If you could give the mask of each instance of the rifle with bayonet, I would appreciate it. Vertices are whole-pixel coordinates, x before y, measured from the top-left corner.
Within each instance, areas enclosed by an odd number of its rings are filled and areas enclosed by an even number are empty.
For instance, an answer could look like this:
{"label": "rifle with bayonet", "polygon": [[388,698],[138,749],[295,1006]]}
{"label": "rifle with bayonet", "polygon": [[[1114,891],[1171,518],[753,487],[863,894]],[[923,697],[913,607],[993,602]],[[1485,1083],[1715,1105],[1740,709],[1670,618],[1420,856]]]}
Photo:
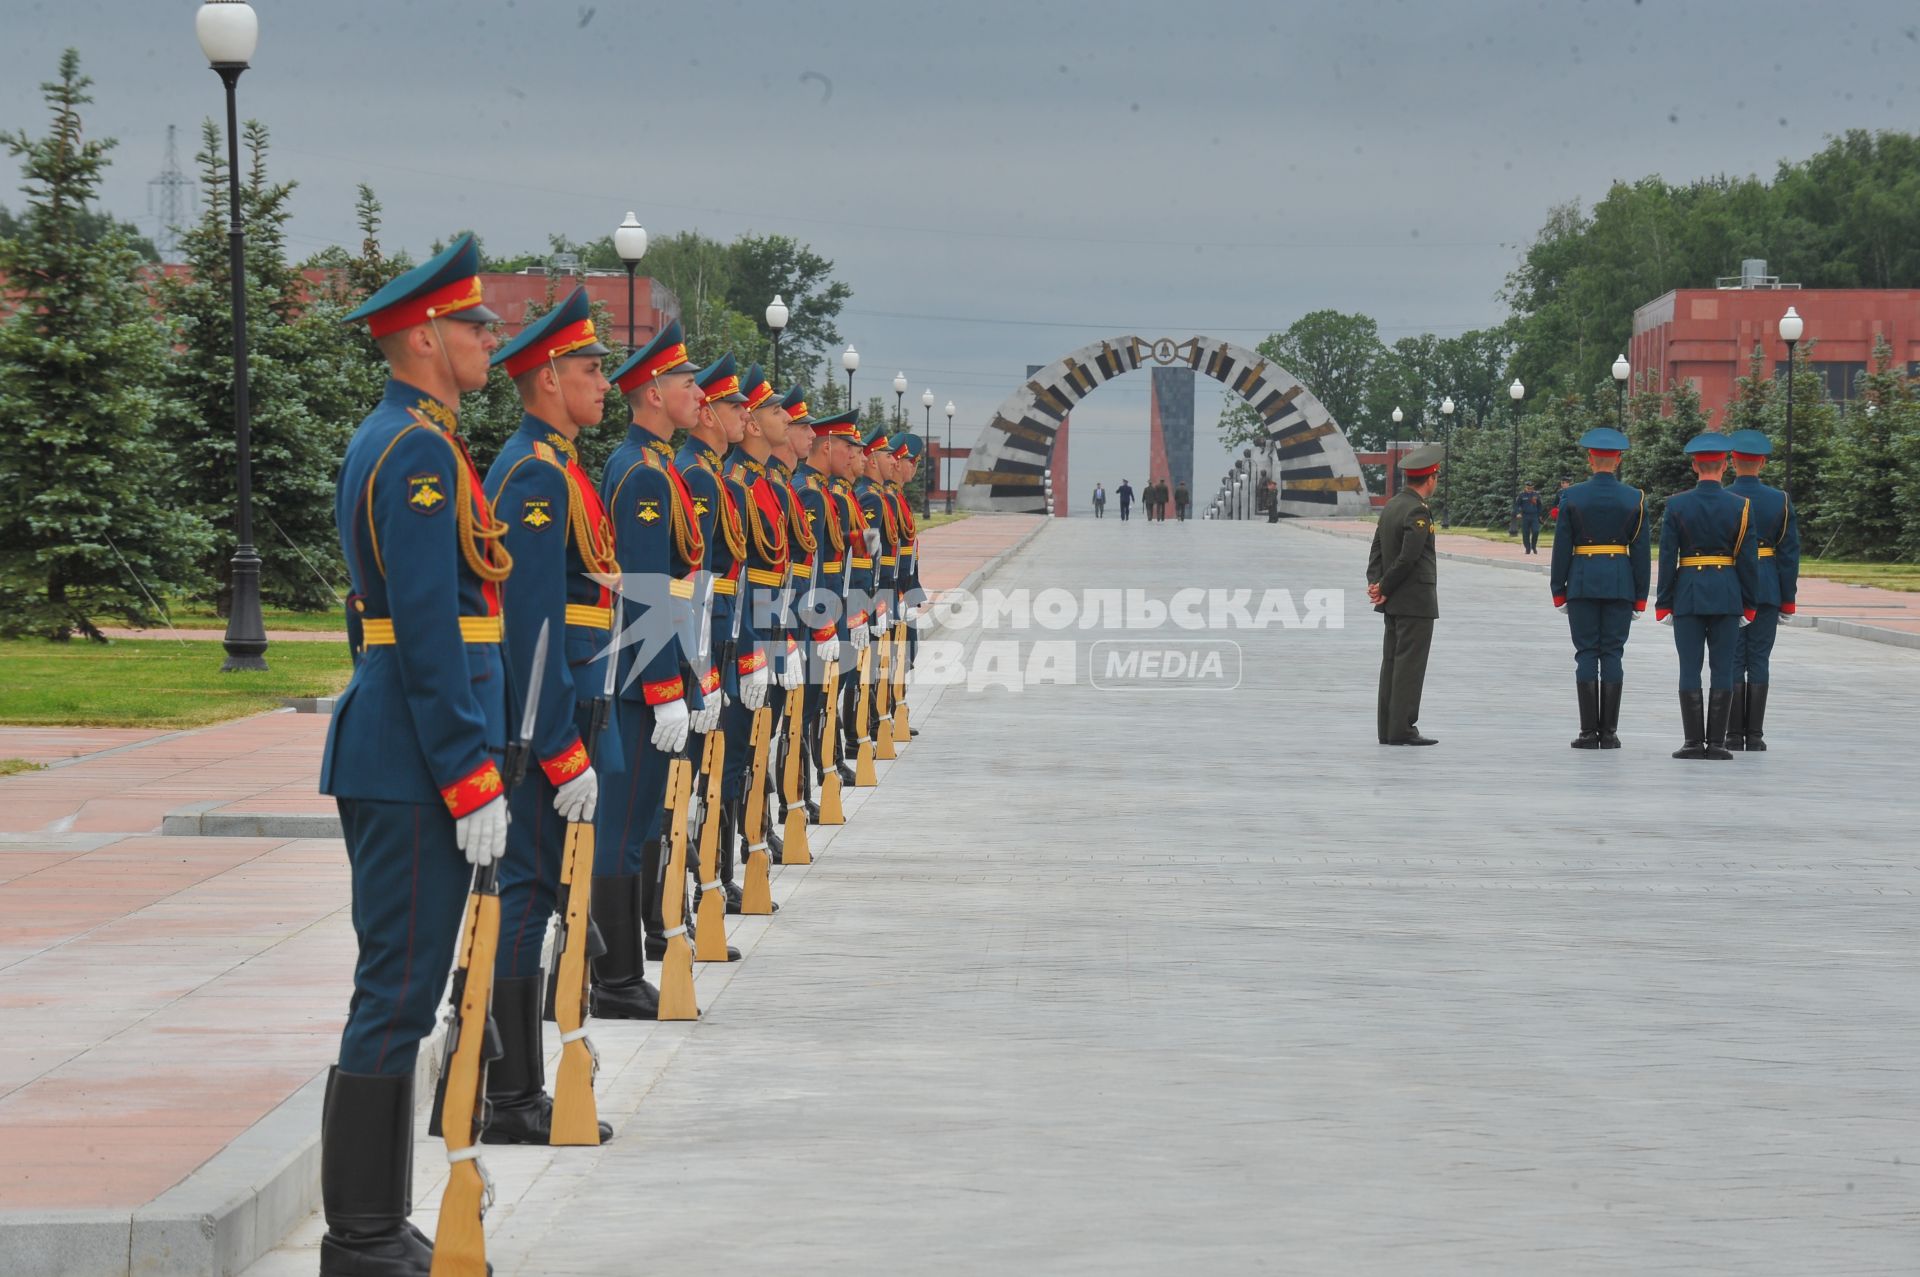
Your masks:
{"label": "rifle with bayonet", "polygon": [[[807,767],[804,714],[805,678],[786,694],[783,724],[786,736],[786,747],[781,779],[782,800],[785,806],[782,857],[785,865],[811,864],[810,848],[807,841],[807,823],[803,782]],[[805,640],[811,637],[798,617],[797,598],[789,595],[788,625],[802,632],[796,654],[804,671],[808,664],[808,651]],[[809,587],[813,584],[818,568],[817,551],[814,565],[809,567]],[[788,571],[789,584],[793,577],[791,562]]]}
{"label": "rifle with bayonet", "polygon": [[[877,785],[874,748],[871,738],[871,676],[874,645],[870,642],[857,654],[855,680],[855,703],[856,707],[854,727],[856,744],[855,777],[855,787],[872,787]],[[867,553],[876,562],[875,575],[876,585],[878,578],[878,546],[866,546]],[[878,603],[877,593],[870,603]]]}
{"label": "rifle with bayonet", "polygon": [[[821,739],[817,750],[821,773],[821,794],[818,824],[840,826],[845,823],[842,801],[843,783],[838,771],[840,734],[839,712],[840,708],[839,663],[837,659],[823,666],[823,707]],[[846,624],[854,545],[850,528],[842,564],[837,623]],[[829,491],[827,499],[832,502],[838,498]],[[851,643],[851,625],[848,624],[849,639]]]}
{"label": "rifle with bayonet", "polygon": [[[486,1063],[502,1054],[490,1009],[500,918],[497,859],[476,869],[462,927],[450,991],[446,1034],[430,1133],[444,1137],[450,1168],[437,1225],[431,1271],[433,1277],[484,1277],[487,1273],[483,1216],[493,1199],[493,1187],[479,1158],[479,1140],[483,1127]],[[503,800],[525,778],[549,640],[548,623],[543,621],[534,651],[519,732],[505,752]]]}
{"label": "rifle with bayonet", "polygon": [[[554,949],[553,1014],[562,1049],[555,1080],[550,1145],[599,1145],[599,1131],[594,1086],[599,1060],[585,1029],[589,977],[590,899],[595,851],[595,828],[591,815],[586,821],[569,823],[561,863],[556,913],[557,925]],[[598,743],[610,714],[617,673],[623,598],[614,591],[613,622],[602,693],[592,702],[585,746],[592,764],[600,767]]]}
{"label": "rifle with bayonet", "polygon": [[[718,879],[718,847],[721,822],[725,743],[723,719],[704,740],[700,778],[704,786],[698,830],[698,894],[695,924],[694,961],[724,963],[729,960],[725,923],[725,896]],[[729,671],[735,672],[737,698],[738,694],[737,671],[733,670],[744,598],[736,585],[728,638],[722,645],[719,668],[723,685]],[[721,478],[720,499],[730,500]],[[746,580],[743,564],[740,582]]]}
{"label": "rifle with bayonet", "polygon": [[[692,975],[693,955],[687,937],[686,912],[688,819],[693,787],[693,764],[685,744],[669,763],[663,806],[663,822],[669,849],[661,859],[659,887],[662,919],[671,923],[663,933],[665,947],[661,969],[657,1018],[661,1021],[696,1020],[699,1016]],[[695,656],[687,674],[696,684],[700,681],[710,643],[710,612],[713,597],[711,573],[700,572],[697,577],[704,595],[695,610]]]}

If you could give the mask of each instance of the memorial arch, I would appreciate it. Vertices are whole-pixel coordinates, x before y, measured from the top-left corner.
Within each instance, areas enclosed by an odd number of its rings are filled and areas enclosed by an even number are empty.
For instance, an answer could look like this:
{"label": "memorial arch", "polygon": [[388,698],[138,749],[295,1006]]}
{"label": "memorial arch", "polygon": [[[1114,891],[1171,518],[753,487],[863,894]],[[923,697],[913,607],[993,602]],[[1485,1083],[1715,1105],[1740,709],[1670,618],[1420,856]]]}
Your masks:
{"label": "memorial arch", "polygon": [[1106,382],[1143,368],[1187,368],[1214,379],[1247,402],[1260,416],[1265,437],[1263,468],[1271,464],[1280,485],[1281,513],[1296,516],[1358,516],[1372,511],[1359,462],[1343,431],[1313,394],[1291,373],[1252,350],[1201,335],[1181,341],[1125,336],[1088,344],[1039,370],[1001,404],[972,447],[958,494],[958,506],[969,511],[1046,513],[1047,475],[1054,469],[1063,423],[1074,406]]}

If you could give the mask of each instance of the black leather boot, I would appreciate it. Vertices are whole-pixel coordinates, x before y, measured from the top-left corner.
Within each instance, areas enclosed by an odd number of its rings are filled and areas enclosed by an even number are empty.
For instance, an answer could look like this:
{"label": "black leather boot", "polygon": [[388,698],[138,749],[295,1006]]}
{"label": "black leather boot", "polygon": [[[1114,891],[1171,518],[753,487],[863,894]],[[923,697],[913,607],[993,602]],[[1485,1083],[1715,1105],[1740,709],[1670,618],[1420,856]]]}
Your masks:
{"label": "black leather boot", "polygon": [[1732,689],[1724,747],[1730,751],[1742,751],[1746,748],[1745,739],[1747,732],[1746,722],[1747,684],[1743,681],[1735,683]]}
{"label": "black leather boot", "polygon": [[[489,1117],[480,1138],[484,1144],[550,1144],[553,1100],[546,1092],[539,996],[542,981],[537,977],[495,979],[492,1009],[503,1038],[504,1054],[489,1066],[486,1077]],[[600,1122],[600,1143],[607,1143],[613,1135],[609,1124]]]}
{"label": "black leather boot", "polygon": [[1679,697],[1685,742],[1681,749],[1674,752],[1672,756],[1678,759],[1703,759],[1708,757],[1706,750],[1704,693],[1699,689],[1679,691]]}
{"label": "black leather boot", "polygon": [[739,915],[742,893],[737,881],[736,862],[745,855],[737,845],[742,836],[742,813],[738,799],[730,802],[723,800],[720,818],[720,840],[717,871],[725,901],[725,913]]}
{"label": "black leather boot", "polygon": [[413,1074],[389,1077],[352,1074],[336,1069],[330,1072],[323,1112],[321,1191],[327,1228],[320,1247],[321,1277],[428,1277],[433,1249],[423,1235],[409,1225],[413,1119]]}
{"label": "black leather boot", "polygon": [[1731,760],[1732,755],[1724,746],[1728,717],[1734,689],[1710,689],[1707,696],[1705,729],[1706,733],[1704,757],[1717,761]]}
{"label": "black leather boot", "polygon": [[1617,731],[1623,683],[1601,683],[1599,687],[1600,703],[1600,749],[1620,749],[1621,743]]}
{"label": "black leather boot", "polygon": [[1576,683],[1580,725],[1578,737],[1570,743],[1572,748],[1586,750],[1596,750],[1600,748],[1600,709],[1599,692],[1600,684],[1583,680]]}
{"label": "black leather boot", "polygon": [[1745,748],[1747,752],[1764,752],[1767,748],[1763,732],[1767,701],[1770,683],[1746,683],[1745,688]]}
{"label": "black leather boot", "polygon": [[596,878],[590,905],[606,943],[606,952],[592,961],[591,1016],[600,1019],[657,1019],[658,991],[645,980],[642,951],[643,875],[621,875]]}

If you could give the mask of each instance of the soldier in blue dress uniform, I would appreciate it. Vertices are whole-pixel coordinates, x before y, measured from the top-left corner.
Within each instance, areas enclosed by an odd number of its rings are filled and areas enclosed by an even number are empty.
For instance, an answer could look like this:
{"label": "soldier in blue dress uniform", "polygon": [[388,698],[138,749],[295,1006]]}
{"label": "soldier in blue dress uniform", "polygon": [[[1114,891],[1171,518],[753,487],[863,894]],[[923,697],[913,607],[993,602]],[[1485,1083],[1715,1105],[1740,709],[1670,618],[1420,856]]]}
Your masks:
{"label": "soldier in blue dress uniform", "polygon": [[347,611],[355,669],[330,718],[319,788],[337,799],[351,872],[352,915],[358,946],[352,998],[323,1113],[321,1180],[327,1232],[321,1243],[322,1274],[426,1273],[432,1247],[410,1223],[413,1083],[419,1041],[429,1033],[452,966],[473,867],[489,864],[505,852],[509,819],[499,764],[507,737],[500,589],[511,563],[457,426],[459,396],[485,386],[496,315],[483,305],[478,252],[468,235],[443,252],[385,285],[347,317],[367,324],[391,370],[380,402],[353,433],[339,474],[335,516],[351,584]]}
{"label": "soldier in blue dress uniform", "polygon": [[611,380],[627,399],[633,417],[626,438],[607,460],[599,488],[613,531],[625,612],[618,656],[616,722],[627,752],[625,774],[609,777],[597,824],[592,912],[607,950],[593,962],[591,1014],[600,1018],[652,1019],[657,1017],[658,992],[643,976],[646,958],[658,959],[666,943],[660,891],[665,838],[663,815],[668,763],[686,748],[692,712],[703,707],[702,686],[713,672],[692,629],[696,577],[705,569],[706,549],[693,499],[673,462],[672,435],[695,424],[702,400],[678,321],[672,321],[616,369]]}
{"label": "soldier in blue dress uniform", "polygon": [[[490,1117],[482,1137],[486,1143],[550,1143],[552,1100],[545,1088],[540,965],[543,941],[556,906],[567,824],[593,822],[602,772],[623,771],[617,723],[601,731],[590,759],[585,742],[612,650],[613,591],[618,569],[602,499],[578,463],[577,436],[601,420],[608,385],[601,359],[611,352],[597,339],[585,288],[577,287],[559,305],[532,323],[492,358],[514,382],[524,406],[523,420],[489,469],[484,488],[506,531],[505,546],[519,569],[503,588],[504,652],[511,669],[530,668],[543,627],[550,637],[530,753],[538,765],[511,797],[508,853],[499,873],[501,929],[494,980],[494,1017],[505,1053],[486,1072]],[[523,707],[517,689],[509,689],[509,721],[519,722]],[[611,1139],[611,1127],[601,1122],[601,1143]]]}
{"label": "soldier in blue dress uniform", "polygon": [[1643,492],[1619,481],[1616,473],[1630,441],[1617,429],[1599,428],[1584,433],[1577,445],[1588,450],[1591,478],[1562,492],[1552,540],[1550,581],[1554,607],[1568,617],[1575,654],[1580,731],[1572,746],[1579,749],[1619,749],[1617,729],[1623,681],[1622,654],[1632,623],[1645,611],[1651,582],[1650,537]]}
{"label": "soldier in blue dress uniform", "polygon": [[[864,631],[857,640],[849,623],[849,603],[842,598],[853,553],[845,508],[837,494],[837,486],[850,470],[858,441],[857,413],[850,411],[813,421],[813,443],[806,463],[795,470],[796,490],[817,545],[815,557],[815,589],[801,601],[800,619],[812,632],[815,665],[810,667],[805,706],[807,742],[815,777],[824,780],[824,759],[821,750],[827,696],[839,694],[840,680],[830,687],[824,683],[826,665],[852,661],[857,644],[864,646]],[[836,768],[845,784],[854,779],[842,752],[836,746]],[[818,807],[809,807],[809,818],[818,820]]]}
{"label": "soldier in blue dress uniform", "polygon": [[1759,574],[1756,615],[1737,635],[1735,661],[1736,671],[1726,744],[1729,750],[1765,751],[1764,723],[1770,686],[1770,660],[1781,616],[1795,613],[1800,554],[1800,540],[1796,514],[1787,495],[1762,481],[1760,475],[1771,452],[1771,442],[1760,431],[1748,429],[1734,432],[1729,439],[1736,478],[1728,490],[1750,502],[1752,532],[1756,536]]}
{"label": "soldier in blue dress uniform", "polygon": [[[1680,666],[1679,693],[1685,740],[1675,758],[1729,760],[1724,744],[1734,681],[1738,630],[1754,618],[1759,589],[1758,538],[1751,525],[1750,501],[1726,490],[1721,484],[1729,446],[1725,435],[1704,432],[1684,446],[1699,480],[1693,489],[1669,497],[1662,520],[1659,585],[1655,603],[1657,620],[1673,625]],[[1703,655],[1710,665],[1709,687],[1703,701],[1701,666]]]}
{"label": "soldier in blue dress uniform", "polygon": [[[893,622],[899,550],[899,526],[890,488],[892,473],[892,442],[883,424],[877,424],[869,434],[862,447],[864,473],[854,486],[854,497],[868,526],[880,534],[872,554],[873,564],[870,591],[873,600],[868,621],[870,642],[883,641]],[[881,671],[877,659],[870,661],[869,681],[874,685],[867,694],[876,702],[869,715],[869,739],[878,741],[880,724],[877,702]]]}
{"label": "soldier in blue dress uniform", "polygon": [[845,622],[852,654],[843,664],[839,680],[841,742],[839,746],[840,766],[845,784],[856,784],[856,773],[849,761],[858,756],[858,707],[860,692],[858,657],[871,643],[873,617],[876,601],[876,567],[880,541],[880,531],[867,517],[856,488],[866,474],[870,438],[859,433],[857,413],[854,414],[855,445],[848,456],[846,472],[832,485],[830,496],[839,503],[843,526],[847,528],[851,552]]}
{"label": "soldier in blue dress uniform", "polygon": [[[703,690],[708,702],[692,723],[696,761],[704,758],[704,737],[721,728],[722,707],[742,697],[740,655],[757,651],[751,618],[740,607],[739,589],[748,545],[737,488],[724,478],[723,457],[744,435],[744,403],[735,357],[729,352],[695,374],[704,402],[695,424],[674,460],[693,498],[707,548],[706,575],[713,598],[709,640],[718,662],[718,685]],[[698,893],[720,887],[699,883],[693,900],[697,908]],[[728,945],[728,961],[737,961],[740,951]],[[723,881],[728,867],[720,865]],[[697,792],[705,781],[696,780]]]}
{"label": "soldier in blue dress uniform", "polygon": [[[789,572],[781,603],[781,616],[786,635],[785,656],[778,679],[783,690],[805,686],[808,677],[814,637],[802,620],[802,613],[818,581],[818,544],[799,498],[796,473],[799,458],[811,445],[811,417],[802,386],[794,386],[778,402],[786,423],[775,428],[779,440],[773,444],[767,469],[769,482],[785,513],[789,551]],[[773,779],[781,822],[787,817],[788,806],[778,778],[784,775],[789,747],[789,730],[776,716],[774,731],[780,749]],[[781,863],[781,849],[778,832],[769,829],[774,864]],[[802,801],[810,800],[811,772],[803,765]],[[778,698],[780,715],[784,716],[785,696]]]}
{"label": "soldier in blue dress uniform", "polygon": [[[909,611],[924,603],[926,596],[919,579],[920,553],[918,542],[919,532],[907,488],[918,470],[926,445],[918,435],[908,434],[896,442],[893,454],[896,466],[895,485],[896,502],[902,535],[899,563],[896,573],[896,598],[901,619],[907,620]],[[914,666],[919,640],[918,625],[909,621],[905,657],[909,671]],[[919,735],[919,729],[910,727],[912,735]]]}
{"label": "soldier in blue dress uniform", "polygon": [[737,598],[754,639],[751,652],[743,645],[735,657],[742,695],[722,712],[727,747],[722,792],[725,814],[722,830],[721,879],[728,913],[740,913],[742,895],[734,873],[753,848],[769,851],[763,814],[761,829],[745,829],[746,788],[752,769],[751,733],[753,717],[762,706],[777,705],[782,698],[771,695],[775,675],[783,675],[787,664],[786,628],[781,616],[789,555],[787,512],[770,479],[775,436],[783,442],[788,418],[758,364],[750,366],[740,379],[742,435],[726,456],[724,473],[745,524],[747,552]]}

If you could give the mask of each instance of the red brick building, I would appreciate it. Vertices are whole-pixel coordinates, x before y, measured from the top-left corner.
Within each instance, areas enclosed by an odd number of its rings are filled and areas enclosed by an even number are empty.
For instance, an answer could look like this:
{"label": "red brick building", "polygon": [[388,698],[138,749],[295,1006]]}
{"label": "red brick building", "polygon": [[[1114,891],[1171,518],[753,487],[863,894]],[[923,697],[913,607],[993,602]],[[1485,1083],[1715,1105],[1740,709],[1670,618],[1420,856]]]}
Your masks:
{"label": "red brick building", "polygon": [[[627,348],[627,280],[624,272],[593,272],[578,276],[567,274],[486,272],[482,276],[485,304],[502,317],[501,332],[503,341],[518,335],[528,321],[529,305],[544,307],[551,283],[554,300],[564,298],[576,285],[585,284],[591,302],[603,305],[610,315],[610,331],[601,334],[604,343],[620,351]],[[680,318],[679,301],[666,286],[644,275],[634,280],[635,314],[634,339],[637,347],[649,341],[670,319]]]}
{"label": "red brick building", "polygon": [[1674,290],[1636,309],[1628,355],[1636,384],[1663,390],[1691,380],[1715,429],[1721,426],[1738,377],[1746,375],[1755,346],[1762,348],[1769,369],[1783,373],[1788,352],[1778,333],[1779,321],[1791,305],[1806,325],[1800,343],[1830,399],[1845,400],[1855,396],[1857,376],[1869,367],[1876,338],[1883,335],[1893,348],[1895,366],[1920,376],[1920,290],[1808,289],[1781,285],[1764,274],[1764,263],[1753,263],[1760,268],[1717,288]]}

